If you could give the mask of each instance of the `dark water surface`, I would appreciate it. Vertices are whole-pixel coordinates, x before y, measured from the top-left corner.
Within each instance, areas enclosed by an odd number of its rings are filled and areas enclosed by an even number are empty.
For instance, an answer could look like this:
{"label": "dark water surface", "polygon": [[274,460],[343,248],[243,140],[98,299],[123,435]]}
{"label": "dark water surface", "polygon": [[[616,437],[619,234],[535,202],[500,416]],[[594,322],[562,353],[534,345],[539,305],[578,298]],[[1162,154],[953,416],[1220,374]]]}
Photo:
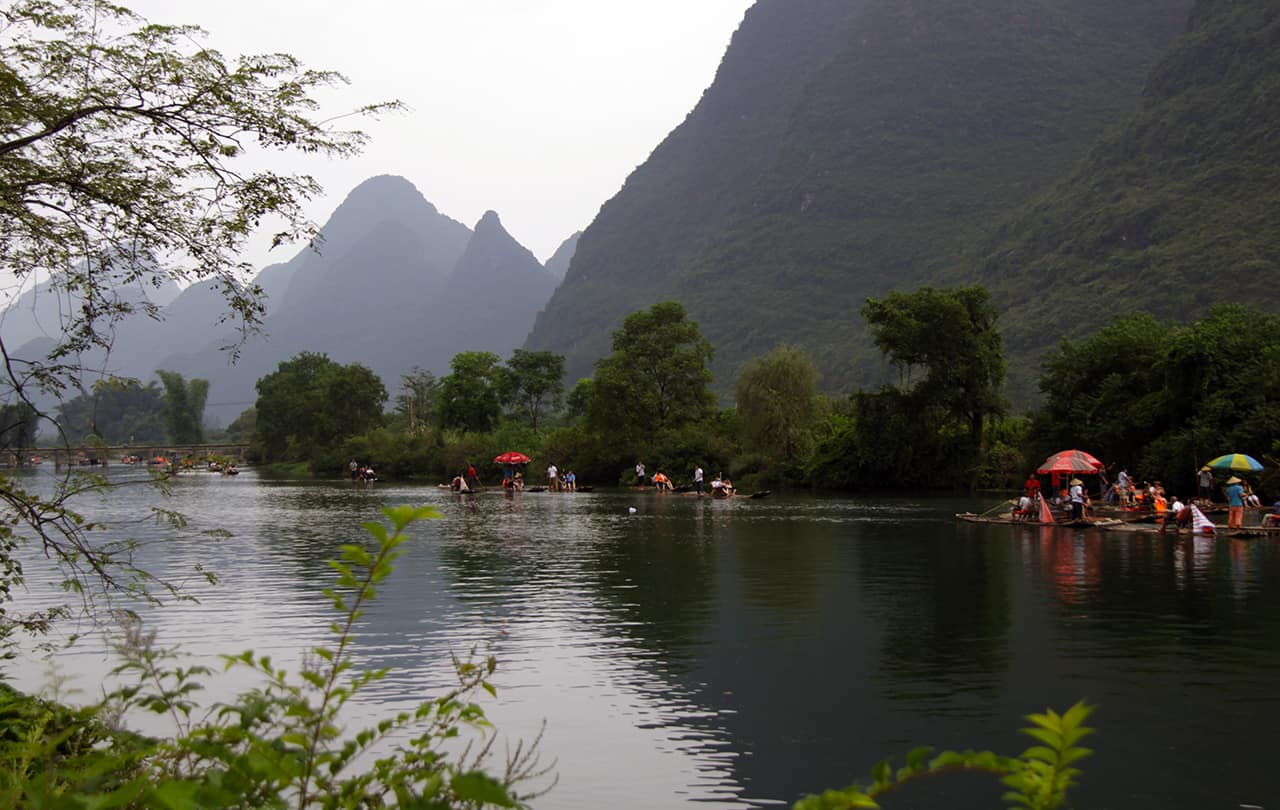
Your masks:
{"label": "dark water surface", "polygon": [[[319,590],[332,580],[326,561],[386,504],[435,503],[446,518],[417,526],[396,572],[368,613],[357,651],[360,666],[395,668],[361,703],[370,717],[414,704],[449,684],[448,654],[477,646],[498,656],[497,699],[483,702],[505,738],[533,738],[545,719],[544,760],[555,760],[559,782],[537,808],[661,808],[698,802],[736,808],[788,803],[803,794],[862,778],[876,761],[922,744],[1021,751],[1021,715],[1085,698],[1098,705],[1094,757],[1085,761],[1077,808],[1280,808],[1280,540],[1231,541],[957,524],[954,512],[985,509],[986,503],[947,499],[778,497],[724,502],[638,492],[486,494],[463,501],[434,488],[262,481],[250,471],[235,478],[196,474],[179,479],[167,507],[186,513],[193,525],[183,533],[145,523],[129,530],[147,544],[141,561],[158,574],[177,577],[198,563],[220,573],[218,587],[197,587],[201,600],[148,613],[163,640],[200,657],[252,648],[294,667],[307,646],[324,640],[331,610]],[[1000,790],[981,777],[962,776],[911,788],[886,801],[885,807],[999,807]],[[91,639],[59,657],[59,668],[88,692],[108,665],[100,644]],[[96,519],[123,521],[155,498],[142,488],[85,505]],[[49,599],[48,579],[34,562],[29,604]],[[43,665],[25,661],[15,672],[21,686],[36,688]],[[225,527],[233,537],[212,540],[195,527]],[[248,684],[247,675],[233,675],[224,691]]]}

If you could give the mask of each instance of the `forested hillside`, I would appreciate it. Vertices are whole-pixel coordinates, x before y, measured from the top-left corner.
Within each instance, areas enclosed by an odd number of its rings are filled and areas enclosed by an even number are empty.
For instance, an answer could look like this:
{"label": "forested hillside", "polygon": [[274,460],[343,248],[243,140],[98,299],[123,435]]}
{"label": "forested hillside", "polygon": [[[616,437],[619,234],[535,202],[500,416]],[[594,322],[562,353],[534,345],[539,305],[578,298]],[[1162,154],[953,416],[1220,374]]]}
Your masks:
{"label": "forested hillside", "polygon": [[1240,302],[1266,310],[1280,303],[1280,5],[1274,0],[1198,0],[1188,30],[1153,70],[1134,116],[1101,139],[1071,176],[998,230],[980,276],[1005,312],[1001,320],[1012,359],[1014,393],[1027,390],[1035,373],[1031,363],[1063,335],[1084,339],[1121,313],[1140,308],[1163,318],[1186,320],[1202,316],[1213,302]]}
{"label": "forested hillside", "polygon": [[1124,5],[1096,0],[968,0],[833,2],[818,0],[762,0],[747,14],[702,102],[638,170],[583,235],[570,269],[526,345],[566,353],[571,374],[585,374],[622,316],[648,302],[671,298],[682,301],[716,347],[717,386],[726,390],[738,365],[783,340],[802,344],[816,357],[828,390],[873,381],[883,367],[856,315],[866,297],[923,283],[949,283],[970,276],[992,227],[1070,171],[1100,134],[1131,112],[1151,67],[1185,24],[1190,0],[1142,0]]}

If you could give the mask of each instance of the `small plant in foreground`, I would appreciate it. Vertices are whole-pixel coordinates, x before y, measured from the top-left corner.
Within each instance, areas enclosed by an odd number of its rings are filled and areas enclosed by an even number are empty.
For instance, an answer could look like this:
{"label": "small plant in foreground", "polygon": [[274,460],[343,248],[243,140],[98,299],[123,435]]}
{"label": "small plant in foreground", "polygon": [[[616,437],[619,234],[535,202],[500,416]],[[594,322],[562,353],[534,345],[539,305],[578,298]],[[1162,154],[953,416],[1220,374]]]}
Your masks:
{"label": "small plant in foreground", "polygon": [[[496,665],[492,656],[481,663],[453,660],[459,683],[446,694],[351,734],[343,726],[342,710],[363,688],[385,676],[387,670],[356,671],[351,660],[351,642],[363,609],[392,570],[407,529],[415,521],[439,515],[434,509],[405,507],[382,510],[393,525],[363,524],[378,546],[343,545],[340,560],[331,562],[338,574],[335,586],[325,591],[339,617],[332,625],[333,645],[315,647],[296,679],[252,651],[224,658],[227,668],[246,667],[262,675],[262,685],[200,714],[194,697],[209,669],[174,665],[175,652],[156,648],[153,633],[144,632],[136,622],[128,623],[119,651],[125,661],[113,673],[130,681],[109,694],[104,702],[46,740],[49,711],[27,724],[27,737],[0,739],[0,787],[11,806],[63,808],[387,808],[525,807],[534,794],[520,795],[515,786],[546,777],[550,769],[539,766],[535,744],[515,747],[499,776],[486,771],[494,736],[482,708],[470,699],[477,690],[495,693],[488,679]],[[178,730],[172,739],[157,740],[124,733],[102,734],[110,719],[139,709],[168,716]],[[92,741],[112,740],[111,746],[68,745],[92,729]],[[466,744],[462,735],[470,728],[479,744]],[[64,750],[67,755],[57,761],[41,754]]]}
{"label": "small plant in foreground", "polygon": [[989,751],[944,751],[934,755],[931,747],[916,748],[907,755],[905,766],[895,771],[887,759],[873,767],[870,785],[855,784],[845,788],[808,796],[795,803],[792,810],[845,810],[853,808],[880,808],[877,799],[911,782],[926,777],[958,772],[987,772],[999,776],[1008,790],[1003,797],[1012,807],[1027,810],[1056,810],[1064,805],[1067,793],[1081,772],[1072,764],[1091,754],[1091,750],[1076,744],[1093,731],[1083,723],[1094,708],[1081,701],[1060,715],[1051,710],[1026,717],[1033,724],[1022,731],[1040,742],[1015,757],[1002,756]]}

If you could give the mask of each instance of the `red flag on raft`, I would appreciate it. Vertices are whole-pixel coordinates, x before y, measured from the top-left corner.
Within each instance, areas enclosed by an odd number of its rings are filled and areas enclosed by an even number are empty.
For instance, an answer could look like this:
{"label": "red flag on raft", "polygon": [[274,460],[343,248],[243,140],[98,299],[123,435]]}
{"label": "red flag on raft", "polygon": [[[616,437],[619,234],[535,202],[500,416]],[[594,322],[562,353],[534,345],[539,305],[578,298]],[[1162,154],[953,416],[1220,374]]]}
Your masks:
{"label": "red flag on raft", "polygon": [[1047,524],[1051,524],[1055,523],[1052,513],[1045,499],[1040,497],[1039,502],[1039,519],[1041,523]]}

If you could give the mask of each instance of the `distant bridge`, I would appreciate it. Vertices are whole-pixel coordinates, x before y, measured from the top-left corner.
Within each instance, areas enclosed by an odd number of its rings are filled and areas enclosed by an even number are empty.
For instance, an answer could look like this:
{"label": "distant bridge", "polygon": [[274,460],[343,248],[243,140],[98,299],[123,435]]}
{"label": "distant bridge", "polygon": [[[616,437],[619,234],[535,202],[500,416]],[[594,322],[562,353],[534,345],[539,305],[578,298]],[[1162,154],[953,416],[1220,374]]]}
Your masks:
{"label": "distant bridge", "polygon": [[127,456],[135,456],[143,463],[158,457],[180,463],[187,458],[197,463],[210,456],[232,457],[242,461],[248,442],[223,442],[203,444],[174,444],[142,443],[114,446],[94,445],[7,449],[3,450],[2,462],[11,467],[32,465],[35,458],[45,462],[52,460],[57,469],[65,465],[88,466],[104,466],[121,463],[121,459]]}

